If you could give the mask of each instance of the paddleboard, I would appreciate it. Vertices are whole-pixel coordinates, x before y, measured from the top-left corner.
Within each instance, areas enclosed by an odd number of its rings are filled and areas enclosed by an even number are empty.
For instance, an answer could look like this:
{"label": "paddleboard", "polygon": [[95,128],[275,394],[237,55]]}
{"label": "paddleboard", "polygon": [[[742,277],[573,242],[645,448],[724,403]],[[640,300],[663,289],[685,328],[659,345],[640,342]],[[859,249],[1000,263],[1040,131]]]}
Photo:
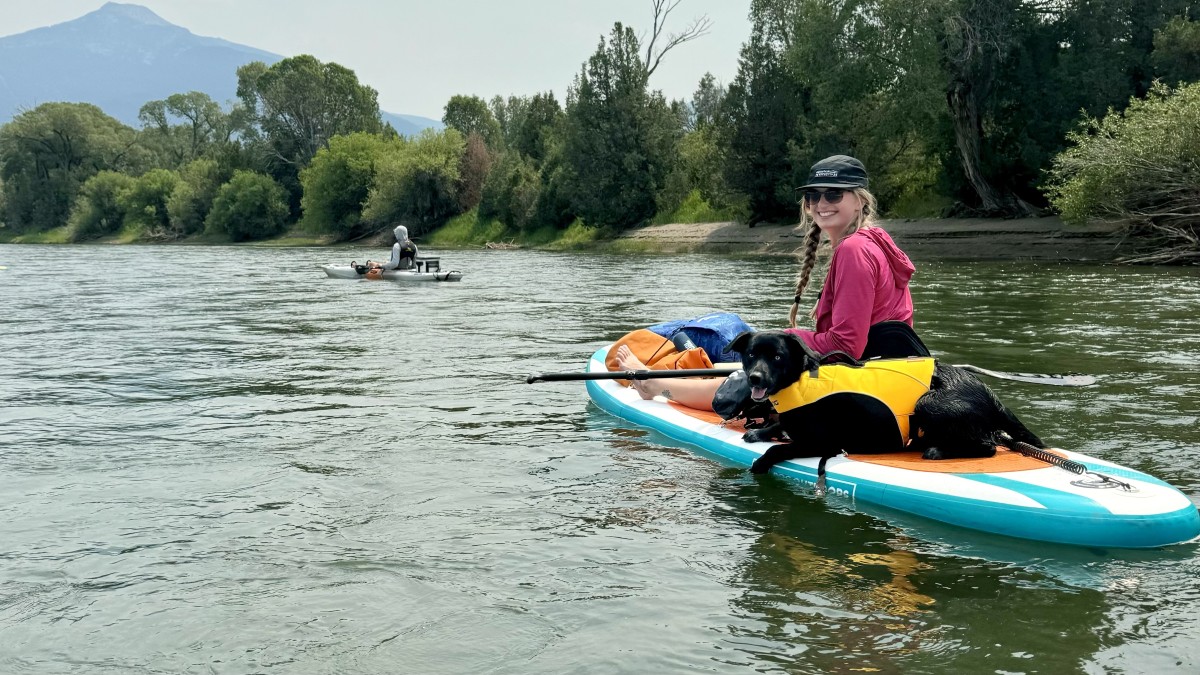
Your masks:
{"label": "paddleboard", "polygon": [[[923,460],[918,453],[840,456],[826,462],[826,497],[875,504],[973,530],[1032,540],[1093,547],[1154,548],[1190,541],[1200,537],[1200,512],[1190,499],[1174,487],[1143,472],[1075,452],[1055,449],[1054,454],[1084,465],[1089,471],[1081,475],[1013,451],[1000,449],[994,458],[961,460]],[[585,383],[591,400],[607,412],[738,465],[747,466],[774,444],[742,442],[743,427],[725,424],[715,413],[695,410],[661,398],[643,400],[636,391],[611,380],[590,380]],[[771,472],[808,486],[816,486],[818,458],[788,460],[773,467]],[[604,361],[610,347],[603,347],[590,357],[587,372],[609,372]]]}

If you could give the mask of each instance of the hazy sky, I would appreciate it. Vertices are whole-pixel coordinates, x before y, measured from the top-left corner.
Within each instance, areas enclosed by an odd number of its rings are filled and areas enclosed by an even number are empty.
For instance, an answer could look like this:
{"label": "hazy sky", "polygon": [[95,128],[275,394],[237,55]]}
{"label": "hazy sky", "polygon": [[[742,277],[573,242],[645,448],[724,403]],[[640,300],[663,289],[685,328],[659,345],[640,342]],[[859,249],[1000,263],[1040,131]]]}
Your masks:
{"label": "hazy sky", "polygon": [[[164,19],[199,35],[216,37],[286,56],[308,53],[323,61],[334,61],[355,71],[361,82],[378,89],[380,107],[390,112],[440,119],[446,101],[454,94],[472,94],[488,99],[495,95],[529,95],[551,89],[562,103],[569,84],[617,20],[631,26],[640,34],[648,33],[651,22],[651,0],[143,0],[131,3],[148,7]],[[708,35],[672,50],[652,77],[650,84],[670,98],[690,98],[705,71],[727,85],[736,74],[739,49],[749,36],[748,0],[682,0],[670,16],[667,31],[683,29],[692,19],[706,14],[714,24]],[[0,0],[0,37],[73,19],[103,6],[105,0]]]}

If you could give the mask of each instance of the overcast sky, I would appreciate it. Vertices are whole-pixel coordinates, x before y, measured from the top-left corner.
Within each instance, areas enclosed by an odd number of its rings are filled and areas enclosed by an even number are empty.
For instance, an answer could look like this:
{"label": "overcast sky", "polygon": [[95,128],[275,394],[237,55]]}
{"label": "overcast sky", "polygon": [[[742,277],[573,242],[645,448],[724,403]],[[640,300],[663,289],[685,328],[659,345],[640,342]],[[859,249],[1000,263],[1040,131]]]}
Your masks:
{"label": "overcast sky", "polygon": [[[529,95],[551,89],[562,103],[569,84],[617,20],[631,26],[640,34],[648,33],[651,23],[651,0],[141,0],[137,3],[198,35],[216,37],[286,56],[308,53],[323,61],[334,61],[355,71],[361,82],[377,89],[382,110],[440,119],[446,101],[454,94],[473,94],[489,100],[493,95]],[[650,84],[670,98],[690,98],[705,71],[727,85],[736,74],[739,49],[749,36],[748,0],[682,0],[669,17],[668,32],[681,30],[695,18],[706,14],[714,23],[708,35],[674,49],[653,76]],[[0,0],[0,37],[71,20],[103,6],[105,0]]]}

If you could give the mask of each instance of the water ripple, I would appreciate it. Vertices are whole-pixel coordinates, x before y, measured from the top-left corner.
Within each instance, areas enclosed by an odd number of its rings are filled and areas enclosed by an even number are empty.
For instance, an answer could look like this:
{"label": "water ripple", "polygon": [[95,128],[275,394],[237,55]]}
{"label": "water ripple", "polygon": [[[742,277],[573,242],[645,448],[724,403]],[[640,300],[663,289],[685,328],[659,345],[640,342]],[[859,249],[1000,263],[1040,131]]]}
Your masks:
{"label": "water ripple", "polygon": [[[150,247],[0,247],[6,265],[0,335],[0,672],[488,672],[1072,672],[1196,670],[1200,565],[1196,546],[1149,552],[1091,551],[990,538],[860,504],[825,502],[782,480],[754,478],[598,411],[576,383],[523,384],[527,373],[577,370],[591,351],[633,327],[710,311],[735,309],[760,328],[784,324],[795,269],[791,260],[682,256],[642,258],[507,251],[446,252],[442,260],[468,272],[462,283],[420,286],[323,279],[318,263],[369,256],[365,250]],[[1197,271],[946,262],[920,265],[914,284],[918,328],[943,360],[1019,372],[1084,372],[1099,384],[1079,390],[993,381],[1000,396],[1054,443],[1154,473],[1198,499],[1200,345],[1194,331],[1200,296]],[[37,272],[61,257],[86,256],[91,264],[47,276]]]}

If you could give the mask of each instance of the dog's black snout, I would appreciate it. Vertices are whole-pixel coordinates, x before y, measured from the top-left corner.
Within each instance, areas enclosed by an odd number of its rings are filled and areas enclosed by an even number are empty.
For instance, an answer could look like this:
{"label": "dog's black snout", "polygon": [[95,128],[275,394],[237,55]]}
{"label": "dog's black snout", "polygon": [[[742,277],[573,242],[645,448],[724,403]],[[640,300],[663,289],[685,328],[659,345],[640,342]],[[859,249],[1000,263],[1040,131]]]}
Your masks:
{"label": "dog's black snout", "polygon": [[747,372],[747,380],[751,386],[756,387],[762,386],[764,379],[762,373],[754,370]]}

